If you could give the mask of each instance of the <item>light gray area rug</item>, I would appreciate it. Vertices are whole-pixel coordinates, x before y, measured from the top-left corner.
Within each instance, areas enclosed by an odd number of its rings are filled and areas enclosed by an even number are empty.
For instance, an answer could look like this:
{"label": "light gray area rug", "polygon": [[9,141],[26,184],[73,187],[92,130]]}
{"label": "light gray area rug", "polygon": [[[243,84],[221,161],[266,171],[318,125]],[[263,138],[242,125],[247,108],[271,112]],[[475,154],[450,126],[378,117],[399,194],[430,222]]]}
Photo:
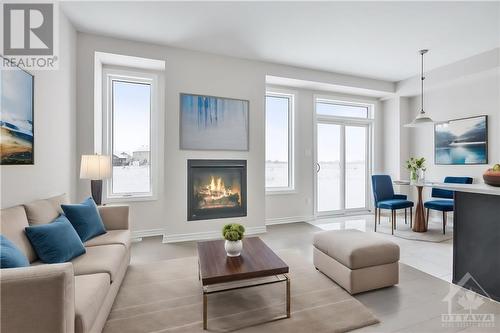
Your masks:
{"label": "light gray area rug", "polygon": [[[208,295],[208,331],[217,332],[237,331],[242,332],[344,332],[378,323],[378,319],[362,304],[324,275],[315,270],[312,264],[295,251],[279,251],[278,255],[290,266],[291,292],[291,318],[262,323],[285,313],[285,283],[273,284]],[[191,257],[151,263],[131,265],[124,280],[104,329],[104,333],[202,332],[202,299],[200,283],[198,279],[197,257]]]}
{"label": "light gray area rug", "polygon": [[[441,242],[453,239],[453,230],[452,226],[446,225],[446,234],[442,234],[442,222],[429,221],[428,228],[427,232],[415,232],[410,229],[408,219],[408,224],[404,224],[404,218],[398,216],[396,229],[394,231],[394,236],[399,237],[404,239],[421,241],[434,242]],[[377,225],[377,232],[391,235],[391,225],[389,219],[382,217],[381,219],[381,223]],[[373,221],[371,221],[368,230],[372,231],[374,230]]]}

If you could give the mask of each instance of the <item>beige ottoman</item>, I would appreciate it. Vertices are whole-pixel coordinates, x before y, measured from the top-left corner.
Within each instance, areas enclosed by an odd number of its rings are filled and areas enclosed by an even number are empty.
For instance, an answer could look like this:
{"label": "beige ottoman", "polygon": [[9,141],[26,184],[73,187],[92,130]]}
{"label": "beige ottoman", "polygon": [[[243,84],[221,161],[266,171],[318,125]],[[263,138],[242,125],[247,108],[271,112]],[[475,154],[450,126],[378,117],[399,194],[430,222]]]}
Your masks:
{"label": "beige ottoman", "polygon": [[314,264],[317,269],[329,277],[351,294],[353,294],[394,285],[399,282],[399,269],[398,265],[400,250],[397,244],[358,230],[336,230],[320,232],[314,235],[313,250]]}

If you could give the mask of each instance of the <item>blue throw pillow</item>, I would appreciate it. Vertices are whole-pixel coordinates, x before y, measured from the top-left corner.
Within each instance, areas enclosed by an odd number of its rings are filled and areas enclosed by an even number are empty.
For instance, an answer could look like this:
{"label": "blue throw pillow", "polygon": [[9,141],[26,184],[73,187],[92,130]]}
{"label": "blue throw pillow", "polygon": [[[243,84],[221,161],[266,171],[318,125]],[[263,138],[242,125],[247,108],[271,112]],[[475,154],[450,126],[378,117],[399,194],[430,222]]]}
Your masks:
{"label": "blue throw pillow", "polygon": [[9,240],[2,235],[0,235],[0,268],[11,268],[24,267],[29,266],[29,262],[27,258],[17,246]]}
{"label": "blue throw pillow", "polygon": [[80,238],[69,221],[64,215],[61,215],[51,223],[31,226],[25,228],[26,234],[39,258],[45,263],[61,263],[69,261],[72,259],[85,253],[86,251]]}
{"label": "blue throw pillow", "polygon": [[80,204],[62,205],[61,206],[66,216],[69,220],[80,237],[83,243],[84,242],[99,235],[106,233],[106,231],[97,207],[93,199],[89,197]]}

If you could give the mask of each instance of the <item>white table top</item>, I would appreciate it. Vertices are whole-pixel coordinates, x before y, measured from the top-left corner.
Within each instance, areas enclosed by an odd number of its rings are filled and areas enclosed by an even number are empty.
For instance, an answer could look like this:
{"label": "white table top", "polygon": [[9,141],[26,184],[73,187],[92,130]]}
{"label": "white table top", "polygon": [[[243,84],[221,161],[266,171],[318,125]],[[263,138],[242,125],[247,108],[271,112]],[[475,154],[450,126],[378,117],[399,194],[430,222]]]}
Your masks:
{"label": "white table top", "polygon": [[500,195],[500,187],[496,187],[488,185],[484,183],[466,184],[459,184],[436,182],[432,182],[416,183],[414,184],[409,181],[394,181],[394,185],[410,185],[415,186],[434,187],[454,191],[475,193],[495,195]]}

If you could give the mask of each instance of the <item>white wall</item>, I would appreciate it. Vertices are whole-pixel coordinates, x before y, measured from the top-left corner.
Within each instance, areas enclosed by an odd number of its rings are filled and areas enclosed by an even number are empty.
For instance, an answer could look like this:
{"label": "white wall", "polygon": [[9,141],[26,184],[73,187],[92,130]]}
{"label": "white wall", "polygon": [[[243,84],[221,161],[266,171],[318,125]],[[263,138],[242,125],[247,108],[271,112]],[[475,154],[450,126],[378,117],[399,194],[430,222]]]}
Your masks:
{"label": "white wall", "polygon": [[75,77],[76,63],[76,32],[62,12],[59,12],[59,70],[43,70],[30,72],[34,75],[34,136],[35,158],[34,165],[21,166],[0,166],[1,178],[1,207],[3,208],[62,193],[67,193],[74,198],[76,186],[76,165],[75,160],[76,134],[76,109],[75,105],[76,81]]}
{"label": "white wall", "polygon": [[[324,91],[282,87],[277,89],[288,89],[296,93],[295,110],[295,126],[294,147],[295,189],[292,193],[278,194],[266,194],[266,220],[267,224],[301,221],[312,219],[314,214],[314,173],[316,169],[314,162],[314,95],[329,96],[333,99],[356,102],[374,104],[373,153],[373,171],[379,171],[383,169],[383,160],[382,155],[383,147],[382,143],[383,133],[382,129],[383,123],[381,111],[381,105],[378,99],[364,96],[350,95]],[[271,91],[274,86],[270,86]]]}
{"label": "white wall", "polygon": [[[382,101],[381,103],[383,118],[383,154],[383,173],[388,174],[394,179],[399,178],[399,172],[398,167],[400,158],[399,153],[399,97],[393,97]],[[394,139],[398,137],[398,141]]]}
{"label": "white wall", "polygon": [[[157,234],[165,233],[168,240],[176,240],[217,234],[224,223],[235,221],[242,223],[252,230],[263,230],[265,226],[265,209],[266,203],[264,186],[265,178],[265,122],[264,115],[265,75],[271,75],[288,77],[390,92],[394,91],[394,83],[332,73],[316,71],[268,63],[240,59],[184,50],[162,46],[79,33],[78,40],[77,91],[78,127],[77,131],[78,155],[93,152],[93,70],[94,52],[98,51],[163,60],[166,60],[165,81],[165,144],[164,175],[163,190],[156,201],[138,202],[131,203],[131,226],[136,235]],[[250,101],[250,152],[208,152],[179,150],[179,92],[185,92],[246,99]],[[231,158],[248,160],[248,216],[243,218],[186,222],[187,198],[187,158]],[[78,187],[79,200],[89,194],[89,183],[81,180]],[[307,129],[298,135],[306,136]],[[299,115],[307,121],[308,115]],[[285,217],[299,212],[286,213]],[[293,206],[288,204],[288,210]]]}

